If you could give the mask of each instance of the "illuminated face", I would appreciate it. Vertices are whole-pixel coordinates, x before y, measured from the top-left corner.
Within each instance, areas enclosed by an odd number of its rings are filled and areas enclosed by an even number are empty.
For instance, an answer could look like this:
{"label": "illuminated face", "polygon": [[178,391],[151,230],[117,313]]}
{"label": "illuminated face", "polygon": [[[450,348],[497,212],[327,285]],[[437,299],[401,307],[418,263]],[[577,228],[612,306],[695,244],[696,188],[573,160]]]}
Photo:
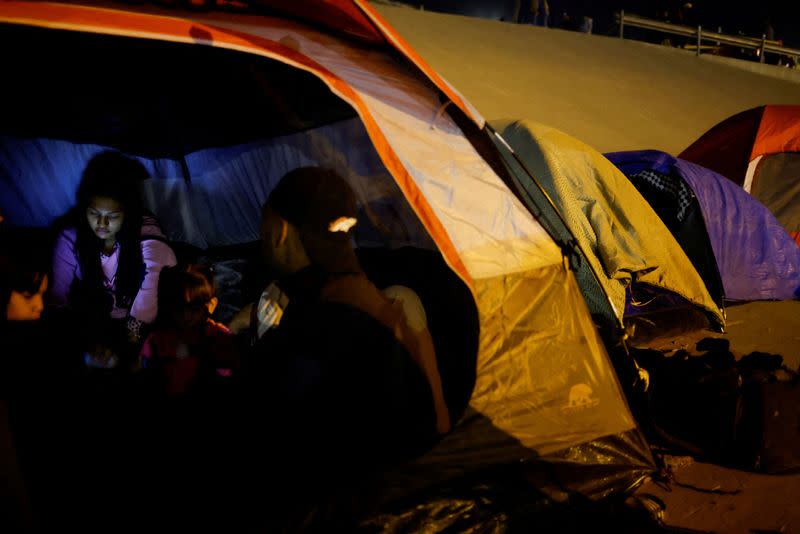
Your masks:
{"label": "illuminated face", "polygon": [[11,291],[9,300],[6,311],[6,316],[8,321],[35,321],[39,319],[44,308],[43,297],[48,285],[48,280],[45,275],[38,290],[36,293]]}
{"label": "illuminated face", "polygon": [[124,220],[124,209],[121,203],[109,197],[96,196],[92,197],[86,210],[86,215],[89,226],[97,237],[103,240],[108,244],[112,244],[116,241],[117,235],[121,228]]}

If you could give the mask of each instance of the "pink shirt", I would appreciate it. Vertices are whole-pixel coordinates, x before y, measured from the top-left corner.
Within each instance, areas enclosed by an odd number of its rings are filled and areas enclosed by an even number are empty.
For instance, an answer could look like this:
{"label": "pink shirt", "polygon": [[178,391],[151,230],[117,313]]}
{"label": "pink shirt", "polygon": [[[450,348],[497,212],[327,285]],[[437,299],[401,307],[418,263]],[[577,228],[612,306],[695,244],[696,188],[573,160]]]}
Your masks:
{"label": "pink shirt", "polygon": [[[153,217],[145,216],[142,222],[142,238],[141,247],[145,273],[141,286],[130,308],[122,307],[115,301],[111,311],[111,318],[124,318],[129,314],[136,319],[145,323],[153,323],[157,314],[157,290],[160,271],[165,266],[176,265],[176,258],[170,246],[157,238],[163,239],[164,235]],[[70,289],[75,280],[81,280],[82,276],[77,256],[76,245],[77,231],[74,227],[63,230],[56,240],[53,259],[53,277],[49,293],[49,303],[55,306],[67,306]],[[101,264],[105,279],[104,284],[109,291],[116,289],[116,274],[119,258],[119,242],[110,255],[101,254]]]}

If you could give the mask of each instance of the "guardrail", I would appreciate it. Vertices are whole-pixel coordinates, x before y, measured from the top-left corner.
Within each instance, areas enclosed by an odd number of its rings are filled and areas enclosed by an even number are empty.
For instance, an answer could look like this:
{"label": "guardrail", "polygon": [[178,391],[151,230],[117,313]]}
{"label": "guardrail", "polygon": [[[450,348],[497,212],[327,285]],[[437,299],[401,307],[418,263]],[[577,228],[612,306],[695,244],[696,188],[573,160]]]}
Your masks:
{"label": "guardrail", "polygon": [[794,57],[800,60],[800,49],[781,46],[780,42],[767,40],[764,34],[760,39],[754,38],[728,35],[721,33],[703,30],[701,26],[694,27],[669,23],[647,18],[632,14],[627,14],[622,10],[617,13],[616,18],[619,28],[619,37],[624,39],[624,28],[628,26],[659,31],[670,34],[688,37],[696,37],[696,46],[697,56],[701,53],[702,41],[712,41],[718,44],[723,44],[758,50],[759,61],[763,63],[765,53],[771,53]]}

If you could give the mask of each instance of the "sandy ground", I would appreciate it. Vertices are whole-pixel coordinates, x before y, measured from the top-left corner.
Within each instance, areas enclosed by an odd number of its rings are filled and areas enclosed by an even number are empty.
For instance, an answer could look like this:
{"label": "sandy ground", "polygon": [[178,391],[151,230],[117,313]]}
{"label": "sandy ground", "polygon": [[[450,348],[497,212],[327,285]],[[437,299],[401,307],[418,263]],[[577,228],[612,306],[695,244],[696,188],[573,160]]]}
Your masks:
{"label": "sandy ground", "polygon": [[[655,495],[667,505],[663,521],[670,526],[722,533],[800,532],[800,507],[796,501],[800,491],[800,474],[771,475],[757,474],[695,461],[689,457],[669,457],[667,462],[673,470],[675,482],[665,487],[650,480],[639,489],[638,493]],[[730,342],[731,350],[737,358],[756,351],[780,354],[789,368],[796,369],[800,366],[800,301],[756,302],[733,305],[726,307],[727,327],[723,334],[699,329],[646,339],[635,345],[663,350],[684,349],[697,354],[696,343],[706,337],[727,338]]]}
{"label": "sandy ground", "polygon": [[[487,119],[528,118],[557,128],[604,152],[621,150],[656,149],[677,154],[714,124],[737,112],[764,104],[800,104],[800,71],[788,72],[778,67],[704,57],[686,51],[608,37],[425,12],[378,4],[374,5],[414,48],[469,100]],[[671,526],[718,532],[744,533],[763,532],[800,532],[800,507],[796,503],[800,488],[800,475],[770,476],[737,471],[680,457],[670,459],[677,482],[694,487],[673,486],[668,490],[648,481],[639,491],[659,496],[667,505],[665,523]],[[800,301],[783,302],[757,302],[727,306],[727,328],[723,334],[701,329],[670,332],[642,341],[640,345],[664,349],[683,348],[692,351],[697,341],[705,337],[724,337],[730,340],[732,350],[738,357],[756,351],[781,354],[789,368],[800,367]]]}
{"label": "sandy ground", "polygon": [[[617,38],[429,12],[375,3],[375,7],[425,59],[489,120],[506,118],[529,119],[554,127],[577,138],[602,152],[645,149],[656,149],[677,154],[713,125],[734,113],[763,104],[800,104],[800,70],[787,75],[787,69],[740,60],[738,68],[711,56],[699,57],[688,51]],[[750,68],[786,77],[759,75]]]}

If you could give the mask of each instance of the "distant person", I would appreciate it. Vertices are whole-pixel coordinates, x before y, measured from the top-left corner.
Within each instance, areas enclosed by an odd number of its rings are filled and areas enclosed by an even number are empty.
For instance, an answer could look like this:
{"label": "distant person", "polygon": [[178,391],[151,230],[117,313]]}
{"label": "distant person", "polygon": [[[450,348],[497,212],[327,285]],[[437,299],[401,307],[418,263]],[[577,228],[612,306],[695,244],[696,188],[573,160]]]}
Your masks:
{"label": "distant person", "polygon": [[521,24],[529,24],[547,27],[549,22],[549,7],[548,0],[523,0],[519,10],[518,22]]}
{"label": "distant person", "polygon": [[766,40],[771,41],[775,41],[775,31],[770,18],[766,18],[765,24],[764,33]]}
{"label": "distant person", "polygon": [[88,339],[87,365],[114,368],[121,363],[130,364],[136,355],[136,348],[142,339],[143,329],[156,319],[158,278],[162,267],[176,264],[176,259],[154,216],[145,212],[138,185],[150,176],[141,163],[118,152],[108,151],[93,156],[85,169],[77,194],[77,203],[61,224],[53,255],[53,278],[49,298],[49,304],[77,312]]}
{"label": "distant person", "polygon": [[579,32],[591,34],[593,29],[593,21],[592,17],[585,15],[582,18],[581,24],[579,28]]}
{"label": "distant person", "polygon": [[559,21],[558,27],[565,30],[572,31],[576,30],[576,28],[572,17],[568,12],[564,11],[562,14],[560,22]]}
{"label": "distant person", "polygon": [[575,20],[576,30],[583,33],[592,33],[593,29],[596,9],[592,4],[592,2],[585,0],[581,0],[573,4],[574,11],[576,15]]}
{"label": "distant person", "polygon": [[216,381],[223,383],[232,377],[238,366],[233,334],[227,327],[211,319],[218,302],[215,289],[213,274],[208,266],[195,264],[179,265],[162,268],[159,282],[158,303],[159,313],[156,328],[145,340],[140,353],[143,368],[160,377],[167,394],[174,397],[194,392],[206,394]]}
{"label": "distant person", "polygon": [[531,4],[532,24],[538,26],[549,27],[549,18],[550,10],[548,0],[532,0]]}

